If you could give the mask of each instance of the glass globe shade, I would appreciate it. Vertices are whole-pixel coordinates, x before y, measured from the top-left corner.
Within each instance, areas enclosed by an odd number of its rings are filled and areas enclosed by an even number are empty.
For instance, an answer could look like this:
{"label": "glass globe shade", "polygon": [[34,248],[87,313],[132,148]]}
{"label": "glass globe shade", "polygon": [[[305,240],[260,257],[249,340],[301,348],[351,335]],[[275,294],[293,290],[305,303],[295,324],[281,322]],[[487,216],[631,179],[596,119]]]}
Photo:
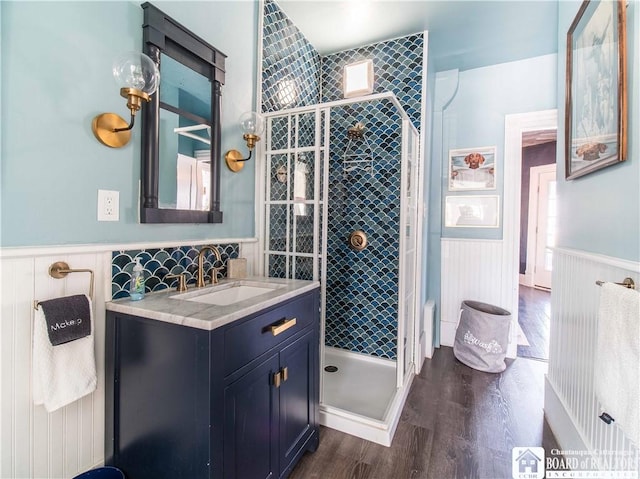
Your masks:
{"label": "glass globe shade", "polygon": [[247,112],[240,116],[240,122],[242,129],[245,134],[261,135],[264,130],[264,121],[263,116],[256,112]]}
{"label": "glass globe shade", "polygon": [[150,95],[154,94],[158,87],[160,79],[160,74],[157,66],[150,57],[140,52],[128,52],[113,63],[113,74],[117,84],[121,88],[134,88],[142,91]]}

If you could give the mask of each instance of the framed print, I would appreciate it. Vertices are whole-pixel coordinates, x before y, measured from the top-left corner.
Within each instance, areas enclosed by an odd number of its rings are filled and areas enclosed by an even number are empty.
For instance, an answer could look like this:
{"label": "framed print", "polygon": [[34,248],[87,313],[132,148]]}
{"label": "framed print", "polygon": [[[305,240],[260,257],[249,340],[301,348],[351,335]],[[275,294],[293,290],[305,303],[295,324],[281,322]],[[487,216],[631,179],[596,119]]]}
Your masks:
{"label": "framed print", "polygon": [[447,196],[445,199],[445,227],[472,227],[495,228],[499,227],[499,195],[479,195],[477,196]]}
{"label": "framed print", "polygon": [[626,88],[626,23],[625,2],[620,0],[611,1],[585,0],[582,5],[568,32],[567,43],[565,126],[565,179],[573,179],[588,174],[626,159],[626,123],[627,119]]}
{"label": "framed print", "polygon": [[496,161],[496,146],[489,147],[449,150],[449,191],[476,190],[488,190],[495,189]]}

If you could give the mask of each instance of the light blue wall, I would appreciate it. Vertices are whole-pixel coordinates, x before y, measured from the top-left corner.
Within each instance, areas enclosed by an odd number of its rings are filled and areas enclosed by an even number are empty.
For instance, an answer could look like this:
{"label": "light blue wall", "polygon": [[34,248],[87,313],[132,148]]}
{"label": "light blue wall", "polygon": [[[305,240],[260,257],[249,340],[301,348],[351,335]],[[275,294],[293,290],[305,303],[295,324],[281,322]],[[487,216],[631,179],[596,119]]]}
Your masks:
{"label": "light blue wall", "polygon": [[[556,108],[557,56],[553,54],[538,57],[460,72],[457,93],[443,112],[442,154],[440,158],[434,157],[434,161],[441,161],[441,175],[439,179],[433,178],[432,186],[442,192],[442,208],[448,195],[499,195],[501,212],[503,208],[504,172],[504,149],[505,115],[543,110]],[[448,151],[452,149],[496,146],[496,190],[448,192]],[[502,226],[498,228],[447,228],[443,226],[442,237],[497,239],[502,238]],[[502,225],[502,211],[499,218]]]}
{"label": "light blue wall", "polygon": [[[1,2],[0,3],[2,36],[1,114],[2,118],[1,246],[107,243],[254,236],[254,162],[249,162],[241,173],[233,174],[222,166],[221,195],[224,223],[220,225],[143,225],[138,223],[138,188],[140,165],[140,126],[136,124],[130,144],[120,149],[110,149],[97,142],[91,130],[92,117],[102,112],[112,111],[126,117],[128,112],[111,75],[111,63],[122,52],[142,49],[142,13],[139,2]],[[155,5],[227,55],[226,83],[223,88],[222,117],[222,152],[232,148],[245,149],[237,119],[245,111],[253,109],[255,94],[258,3],[230,1],[200,2],[157,1]],[[96,222],[97,189],[120,191],[120,222]]]}
{"label": "light blue wall", "polygon": [[[627,25],[628,121],[628,153],[626,161],[572,181],[565,181],[564,145],[564,108],[559,116],[557,161],[558,165],[558,246],[576,249],[634,261],[640,260],[640,1],[630,1],[627,11]],[[566,34],[582,2],[563,1],[559,3],[558,54],[558,98],[565,99],[565,87]]]}
{"label": "light blue wall", "polygon": [[[537,111],[556,108],[557,54],[552,54],[459,72],[455,70],[440,72],[436,75],[435,87],[431,168],[430,173],[429,208],[428,265],[429,277],[427,295],[436,302],[434,345],[439,347],[440,283],[441,256],[440,239],[444,237],[483,239],[502,239],[502,228],[444,228],[443,223],[445,197],[449,195],[500,194],[500,217],[502,222],[504,179],[504,143],[505,115]],[[456,192],[448,192],[448,153],[450,149],[496,146],[496,190]]]}

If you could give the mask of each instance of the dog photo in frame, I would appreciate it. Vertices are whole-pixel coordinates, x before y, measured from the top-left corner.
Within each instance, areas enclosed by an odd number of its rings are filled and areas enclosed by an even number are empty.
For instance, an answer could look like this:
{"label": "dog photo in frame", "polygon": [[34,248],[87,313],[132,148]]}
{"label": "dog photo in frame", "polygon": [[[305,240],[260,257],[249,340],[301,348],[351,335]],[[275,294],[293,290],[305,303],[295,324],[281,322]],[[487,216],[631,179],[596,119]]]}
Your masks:
{"label": "dog photo in frame", "polygon": [[480,190],[492,190],[496,188],[496,146],[489,147],[449,150],[449,191]]}

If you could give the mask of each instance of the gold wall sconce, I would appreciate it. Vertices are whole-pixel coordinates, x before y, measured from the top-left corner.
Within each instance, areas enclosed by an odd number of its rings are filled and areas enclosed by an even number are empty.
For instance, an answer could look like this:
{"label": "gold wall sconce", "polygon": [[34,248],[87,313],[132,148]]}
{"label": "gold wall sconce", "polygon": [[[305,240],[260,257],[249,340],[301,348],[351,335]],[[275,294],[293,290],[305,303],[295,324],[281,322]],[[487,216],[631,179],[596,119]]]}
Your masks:
{"label": "gold wall sconce", "polygon": [[144,102],[149,102],[152,96],[158,89],[160,78],[159,69],[153,60],[142,52],[129,52],[117,60],[113,66],[113,76],[120,89],[120,95],[127,99],[127,106],[131,112],[130,123],[115,113],[102,113],[94,118],[92,124],[92,130],[95,136],[103,145],[113,148],[119,148],[124,146],[130,141],[131,131],[134,125],[135,115]]}
{"label": "gold wall sconce", "polygon": [[247,144],[249,151],[249,156],[245,159],[240,151],[233,149],[228,151],[225,155],[225,161],[229,169],[234,172],[240,171],[244,166],[244,162],[248,161],[252,156],[252,152],[256,144],[260,140],[260,136],[264,130],[264,119],[258,112],[245,112],[240,118],[240,123],[244,133],[243,137]]}

